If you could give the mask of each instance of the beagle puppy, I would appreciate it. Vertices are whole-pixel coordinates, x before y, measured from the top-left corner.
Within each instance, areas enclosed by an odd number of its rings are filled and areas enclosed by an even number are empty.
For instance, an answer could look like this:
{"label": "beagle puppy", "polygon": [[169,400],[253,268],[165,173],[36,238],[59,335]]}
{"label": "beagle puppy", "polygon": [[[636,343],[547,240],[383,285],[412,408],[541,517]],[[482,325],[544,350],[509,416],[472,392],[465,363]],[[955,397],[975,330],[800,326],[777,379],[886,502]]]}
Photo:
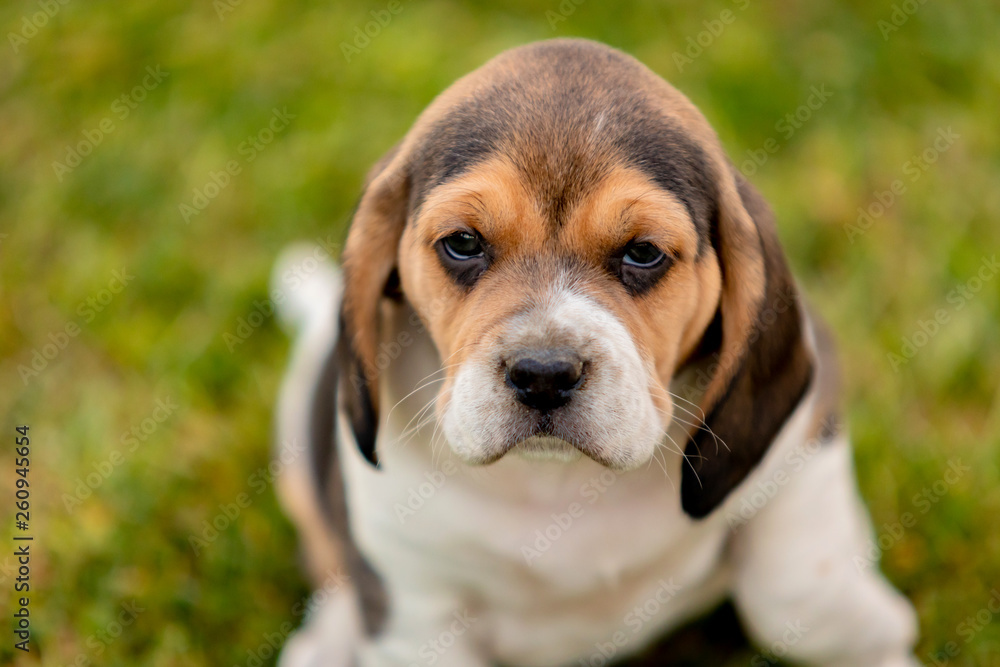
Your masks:
{"label": "beagle puppy", "polygon": [[462,667],[624,664],[677,626],[731,598],[763,664],[781,658],[824,667],[897,667],[914,664],[915,612],[879,573],[869,551],[872,528],[855,484],[850,445],[838,418],[836,366],[829,337],[799,297],[766,202],[728,160],[707,120],[683,95],[630,56],[591,41],[559,39],[512,49],[456,82],[425,109],[407,136],[370,171],[343,250],[341,270],[303,250],[280,262],[274,278],[300,336],[278,405],[280,496],[300,530],[318,590],[305,626],[285,645],[282,666]]}

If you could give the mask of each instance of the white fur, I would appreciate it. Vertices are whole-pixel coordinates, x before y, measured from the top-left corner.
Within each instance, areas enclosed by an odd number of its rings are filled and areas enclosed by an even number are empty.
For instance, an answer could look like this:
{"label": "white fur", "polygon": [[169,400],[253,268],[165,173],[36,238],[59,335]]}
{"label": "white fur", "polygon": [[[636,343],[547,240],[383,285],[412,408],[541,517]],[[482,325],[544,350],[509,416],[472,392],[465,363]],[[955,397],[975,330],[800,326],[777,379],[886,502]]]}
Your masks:
{"label": "white fur", "polygon": [[[457,370],[449,401],[441,411],[441,421],[446,441],[463,461],[474,464],[489,461],[530,438],[537,416],[519,404],[504,380],[503,363],[511,355],[524,350],[562,348],[574,351],[587,365],[585,390],[578,391],[571,402],[554,415],[555,436],[586,442],[589,455],[621,471],[647,464],[662,438],[663,425],[647,389],[654,380],[623,324],[597,302],[568,285],[556,285],[529,307],[489,334],[489,342],[477,341],[473,351]],[[556,438],[534,439],[519,450],[537,453],[547,443],[556,452],[568,454],[567,446]]]}
{"label": "white fur", "polygon": [[[751,635],[764,648],[781,641],[787,658],[825,667],[899,667],[918,664],[909,656],[916,628],[912,609],[873,568],[859,570],[851,559],[861,552],[872,527],[856,490],[847,438],[819,447],[809,446],[806,435],[813,416],[813,396],[808,396],[782,429],[760,466],[706,519],[694,522],[681,511],[678,489],[683,458],[671,442],[684,443],[685,427],[675,422],[656,452],[646,441],[662,442],[658,416],[647,412],[644,369],[622,328],[582,296],[573,295],[509,327],[519,341],[548,332],[591,346],[591,353],[639,379],[630,392],[607,391],[575,419],[604,420],[606,438],[601,445],[631,463],[614,472],[585,456],[569,456],[564,446],[526,440],[527,456],[506,456],[486,468],[465,465],[483,445],[466,434],[468,428],[510,428],[504,417],[476,399],[494,393],[485,369],[489,359],[475,359],[460,374],[443,422],[445,442],[435,418],[413,430],[439,389],[433,381],[414,392],[441,367],[431,343],[420,330],[383,376],[383,413],[378,445],[382,466],[377,472],[361,458],[342,419],[339,440],[354,539],[384,582],[392,609],[385,631],[373,640],[360,636],[355,611],[342,605],[316,616],[281,659],[283,667],[315,665],[296,656],[322,656],[328,642],[354,644],[359,667],[488,667],[497,662],[528,667],[551,667],[591,660],[614,647],[616,659],[634,652],[731,594]],[[608,404],[638,412],[609,426]],[[339,667],[350,665],[331,653],[324,664]],[[283,392],[294,392],[297,379],[291,376]]]}

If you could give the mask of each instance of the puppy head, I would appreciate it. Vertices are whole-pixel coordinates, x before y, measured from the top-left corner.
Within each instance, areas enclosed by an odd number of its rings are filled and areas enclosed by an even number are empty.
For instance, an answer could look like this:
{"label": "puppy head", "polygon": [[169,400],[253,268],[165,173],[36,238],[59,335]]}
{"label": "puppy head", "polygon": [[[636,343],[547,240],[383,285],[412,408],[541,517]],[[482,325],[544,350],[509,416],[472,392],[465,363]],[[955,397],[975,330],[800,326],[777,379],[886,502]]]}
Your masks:
{"label": "puppy head", "polygon": [[380,303],[386,298],[404,298],[418,314],[438,349],[446,374],[435,408],[450,447],[469,464],[488,464],[511,452],[545,458],[589,457],[615,470],[627,470],[649,462],[676,410],[669,382],[688,362],[710,355],[712,376],[701,400],[703,421],[691,429],[682,482],[683,507],[693,517],[708,514],[755,464],[804,392],[810,373],[791,282],[766,204],[732,168],[706,121],[687,99],[632,58],[606,47],[581,40],[554,40],[509,51],[456,83],[425,111],[405,139],[374,168],[358,208],[344,252],[345,286],[341,336],[348,412],[361,450],[374,464],[378,408],[376,353],[381,332]]}

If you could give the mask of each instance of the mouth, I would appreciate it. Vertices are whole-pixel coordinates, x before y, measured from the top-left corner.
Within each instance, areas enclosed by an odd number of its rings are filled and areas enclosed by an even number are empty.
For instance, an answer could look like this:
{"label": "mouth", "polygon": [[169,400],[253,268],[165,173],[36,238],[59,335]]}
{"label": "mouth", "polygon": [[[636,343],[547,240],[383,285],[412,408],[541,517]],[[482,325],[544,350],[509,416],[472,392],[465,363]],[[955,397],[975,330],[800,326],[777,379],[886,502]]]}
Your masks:
{"label": "mouth", "polygon": [[651,440],[649,433],[636,432],[627,440],[612,439],[608,441],[593,437],[597,426],[586,420],[581,421],[578,415],[564,415],[559,411],[546,414],[536,414],[518,422],[500,425],[482,440],[474,441],[472,447],[452,447],[468,465],[489,466],[510,454],[527,461],[575,462],[585,457],[604,467],[616,471],[630,470],[648,462],[657,444]]}
{"label": "mouth", "polygon": [[583,455],[580,449],[560,438],[541,434],[532,436],[519,442],[513,447],[512,451],[522,458],[534,461],[547,461],[570,462],[577,460]]}

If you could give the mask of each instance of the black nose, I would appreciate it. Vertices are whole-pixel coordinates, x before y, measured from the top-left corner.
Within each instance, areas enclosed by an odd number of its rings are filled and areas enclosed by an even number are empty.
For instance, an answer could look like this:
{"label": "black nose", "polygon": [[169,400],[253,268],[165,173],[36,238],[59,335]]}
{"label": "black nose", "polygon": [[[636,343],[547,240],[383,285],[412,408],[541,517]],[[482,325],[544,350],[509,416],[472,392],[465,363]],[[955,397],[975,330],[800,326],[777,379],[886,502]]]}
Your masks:
{"label": "black nose", "polygon": [[570,355],[542,354],[521,357],[507,363],[507,381],[514,389],[518,400],[526,406],[542,411],[550,411],[562,406],[569,402],[575,389],[579,386],[583,375],[583,363],[577,358]]}

